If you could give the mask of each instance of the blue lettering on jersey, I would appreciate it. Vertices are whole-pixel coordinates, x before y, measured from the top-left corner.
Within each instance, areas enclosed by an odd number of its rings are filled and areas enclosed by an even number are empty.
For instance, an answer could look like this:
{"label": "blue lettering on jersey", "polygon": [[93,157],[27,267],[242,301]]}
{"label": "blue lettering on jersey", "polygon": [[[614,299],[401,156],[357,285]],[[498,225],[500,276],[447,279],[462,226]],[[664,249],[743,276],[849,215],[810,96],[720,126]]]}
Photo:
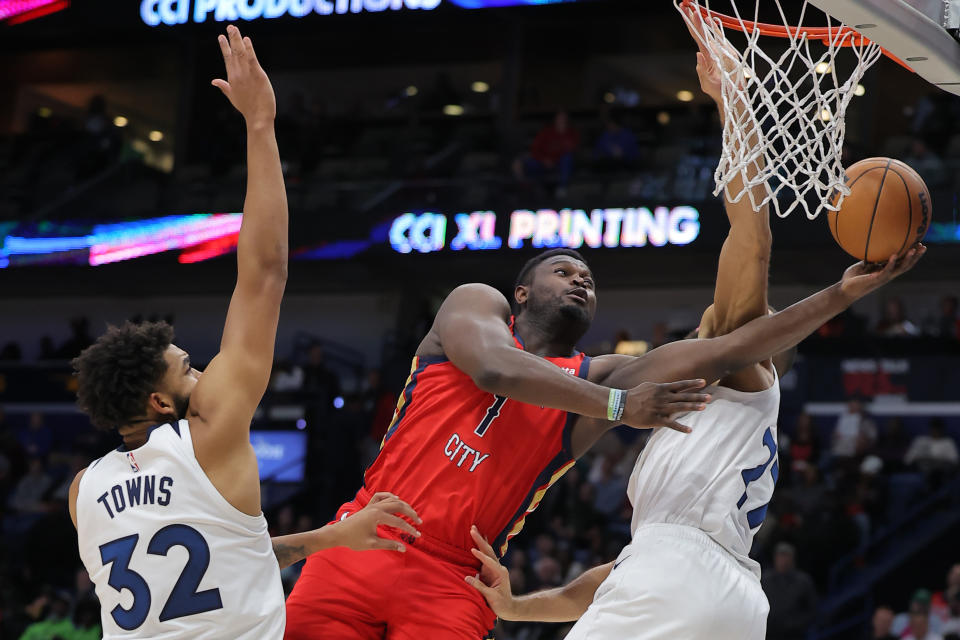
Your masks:
{"label": "blue lettering on jersey", "polygon": [[154,504],[155,498],[156,477],[153,475],[149,475],[144,478],[143,499],[143,504]]}
{"label": "blue lettering on jersey", "polygon": [[[747,499],[747,491],[750,484],[761,478],[766,471],[770,468],[773,485],[777,482],[779,474],[777,455],[777,443],[772,428],[767,427],[763,437],[763,445],[769,452],[767,461],[753,468],[741,471],[741,475],[744,482],[744,492],[737,504],[738,509],[743,507]],[[748,525],[753,529],[761,525],[765,517],[769,502],[751,510],[747,514]]]}
{"label": "blue lettering on jersey", "polygon": [[111,519],[128,508],[144,505],[151,505],[168,506],[172,498],[173,479],[168,476],[162,476],[158,482],[155,475],[145,475],[126,480],[123,484],[114,485],[109,491],[102,494],[97,500],[104,508]]}
{"label": "blue lettering on jersey", "polygon": [[169,505],[171,496],[170,489],[173,484],[172,478],[165,476],[160,479],[159,487],[160,493],[164,494],[158,499],[157,504],[164,506]]}
{"label": "blue lettering on jersey", "polygon": [[111,489],[111,496],[113,500],[114,507],[117,513],[124,511],[126,507],[123,490],[121,485],[114,485]]}
{"label": "blue lettering on jersey", "polygon": [[126,483],[128,502],[131,507],[139,505],[141,501],[141,493],[142,477],[138,475],[137,477],[127,480]]}

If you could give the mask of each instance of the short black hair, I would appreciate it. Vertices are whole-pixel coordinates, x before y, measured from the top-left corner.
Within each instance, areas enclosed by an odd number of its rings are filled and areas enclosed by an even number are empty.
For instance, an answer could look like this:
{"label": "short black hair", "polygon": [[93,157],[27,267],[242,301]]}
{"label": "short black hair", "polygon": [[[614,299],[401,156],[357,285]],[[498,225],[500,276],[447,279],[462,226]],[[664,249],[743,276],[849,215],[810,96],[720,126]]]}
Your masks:
{"label": "short black hair", "polygon": [[[545,251],[529,259],[521,269],[516,279],[513,290],[522,285],[526,286],[530,284],[532,280],[532,275],[535,268],[549,258],[561,255],[571,257],[587,265],[587,263],[583,256],[576,250],[565,248],[554,248]],[[519,306],[511,293],[511,304],[514,314],[519,313]]]}
{"label": "short black hair", "polygon": [[77,381],[77,406],[86,414],[97,429],[112,430],[128,424],[144,413],[145,402],[169,367],[163,356],[174,339],[174,329],[165,322],[149,322],[135,324],[128,321],[119,326],[109,326],[107,331],[71,362]]}

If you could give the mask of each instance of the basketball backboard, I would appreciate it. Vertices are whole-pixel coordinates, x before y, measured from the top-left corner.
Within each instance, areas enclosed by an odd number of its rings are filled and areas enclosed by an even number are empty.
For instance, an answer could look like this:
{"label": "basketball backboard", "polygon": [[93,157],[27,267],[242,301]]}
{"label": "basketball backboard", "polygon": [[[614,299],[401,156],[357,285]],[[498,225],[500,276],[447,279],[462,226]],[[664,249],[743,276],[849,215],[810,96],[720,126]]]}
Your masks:
{"label": "basketball backboard", "polygon": [[960,95],[960,44],[955,37],[960,24],[960,0],[809,0],[811,4],[851,27],[879,45],[901,60],[919,75],[931,83],[949,92]]}

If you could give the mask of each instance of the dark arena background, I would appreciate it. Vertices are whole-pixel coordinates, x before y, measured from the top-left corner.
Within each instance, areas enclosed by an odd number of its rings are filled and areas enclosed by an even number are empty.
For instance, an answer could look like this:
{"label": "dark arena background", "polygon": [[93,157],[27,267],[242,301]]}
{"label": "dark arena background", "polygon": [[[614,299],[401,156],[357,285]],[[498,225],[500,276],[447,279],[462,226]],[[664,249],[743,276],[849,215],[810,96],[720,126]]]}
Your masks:
{"label": "dark arena background", "polygon": [[[509,293],[518,269],[569,224],[560,241],[584,253],[598,279],[599,313],[580,347],[587,353],[640,352],[687,335],[711,300],[718,253],[729,225],[720,199],[712,195],[722,133],[714,104],[699,89],[692,41],[668,0],[538,2],[465,0],[217,2],[208,0],[0,1],[0,495],[0,639],[99,638],[99,607],[80,559],[65,501],[75,472],[118,444],[117,436],[95,432],[76,407],[70,361],[112,322],[162,319],[174,324],[178,342],[202,365],[216,353],[236,266],[235,253],[245,181],[243,121],[209,81],[224,74],[216,38],[237,6],[247,13],[234,21],[253,40],[278,96],[277,134],[290,206],[290,266],[271,383],[252,427],[270,533],[283,534],[321,526],[354,494],[379,447],[417,347],[444,296],[459,283],[480,281]],[[924,176],[933,203],[927,255],[913,271],[833,320],[800,345],[796,367],[781,380],[778,486],[751,553],[763,566],[771,640],[911,637],[917,616],[929,615],[930,638],[957,637],[960,613],[960,481],[956,441],[960,436],[960,219],[960,100],[884,59],[868,72],[848,111],[844,165],[873,155],[900,158]],[[622,427],[610,433],[550,490],[505,557],[516,593],[557,586],[614,557],[631,536],[626,480],[649,434]],[[824,214],[812,221],[798,213],[772,221],[771,303],[779,309],[835,281],[852,261],[831,238]],[[569,625],[499,623],[498,640],[562,639]],[[558,140],[567,146],[550,170],[529,172],[529,153],[555,153]],[[288,591],[299,577],[295,565],[282,573]],[[559,112],[570,119],[562,135],[552,128]]]}

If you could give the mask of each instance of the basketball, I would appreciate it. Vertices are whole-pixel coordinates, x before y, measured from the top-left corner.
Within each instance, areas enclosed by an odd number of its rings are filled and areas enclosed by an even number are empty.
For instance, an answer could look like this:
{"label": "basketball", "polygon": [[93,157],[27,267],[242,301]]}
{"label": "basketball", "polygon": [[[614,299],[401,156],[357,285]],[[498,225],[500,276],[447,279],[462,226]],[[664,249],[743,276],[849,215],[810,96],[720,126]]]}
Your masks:
{"label": "basketball", "polygon": [[930,199],[929,192],[922,178],[907,164],[891,158],[877,157],[863,160],[851,165],[846,171],[846,183],[851,189],[850,195],[844,198],[839,211],[828,211],[829,226],[834,239],[849,255],[867,262],[884,262],[893,254],[902,255],[912,246],[923,239],[930,221]]}

